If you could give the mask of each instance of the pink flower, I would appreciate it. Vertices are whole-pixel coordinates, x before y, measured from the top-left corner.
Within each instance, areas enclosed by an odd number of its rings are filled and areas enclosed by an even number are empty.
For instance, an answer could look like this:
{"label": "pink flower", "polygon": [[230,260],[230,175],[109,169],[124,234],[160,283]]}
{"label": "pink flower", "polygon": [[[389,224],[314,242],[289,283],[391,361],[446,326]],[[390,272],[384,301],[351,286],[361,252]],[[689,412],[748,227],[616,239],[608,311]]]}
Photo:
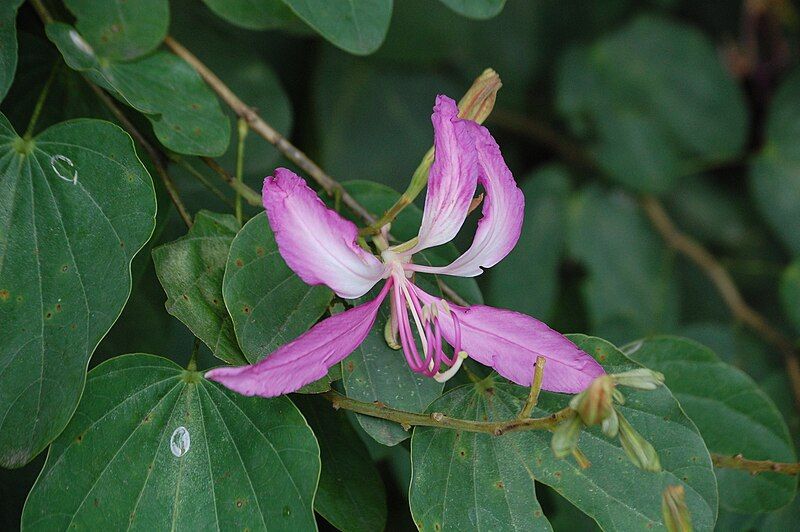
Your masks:
{"label": "pink flower", "polygon": [[[520,236],[525,200],[489,131],[472,121],[459,119],[456,102],[444,96],[438,96],[432,117],[435,141],[435,162],[431,165],[424,212],[418,238],[384,250],[379,258],[357,245],[358,228],[327,207],[298,175],[281,167],[263,183],[263,202],[280,251],[287,264],[308,284],[325,284],[342,298],[352,299],[361,297],[382,280],[386,280],[379,294],[372,300],[324,320],[293,341],[284,345],[253,366],[216,368],[205,375],[242,394],[270,397],[292,392],[326,375],[329,368],[346,357],[360,345],[374,324],[380,306],[388,294],[391,311],[390,333],[397,338],[411,370],[444,381],[453,375],[467,356],[494,369],[501,375],[518,384],[530,386],[537,356],[547,358],[542,387],[546,390],[573,393],[580,392],[604,371],[599,364],[567,339],[543,323],[521,313],[479,305],[460,307],[425,292],[412,282],[415,272],[471,277],[496,264],[512,250]],[[464,254],[447,266],[437,267],[414,264],[413,253],[451,241],[462,227],[479,183],[485,191],[482,213],[472,245]],[[453,347],[452,357],[444,353],[443,340]]]}

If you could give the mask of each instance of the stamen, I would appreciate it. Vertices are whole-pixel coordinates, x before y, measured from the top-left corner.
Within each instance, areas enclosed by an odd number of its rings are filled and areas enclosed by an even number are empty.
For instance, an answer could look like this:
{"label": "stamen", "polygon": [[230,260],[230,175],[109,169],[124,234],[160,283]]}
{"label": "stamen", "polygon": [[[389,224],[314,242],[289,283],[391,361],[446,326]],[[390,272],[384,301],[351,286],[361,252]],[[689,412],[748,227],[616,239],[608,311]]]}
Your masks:
{"label": "stamen", "polygon": [[394,288],[392,296],[398,319],[398,326],[403,352],[407,362],[412,371],[419,372],[423,369],[422,362],[417,351],[415,342],[411,333],[405,303],[402,299],[399,286],[396,284]]}
{"label": "stamen", "polygon": [[414,319],[422,346],[423,353],[428,353],[428,341],[426,337],[420,315],[422,311],[416,298],[412,298],[412,297],[405,283],[404,283],[401,288],[406,300],[408,303],[408,307]]}
{"label": "stamen", "polygon": [[456,357],[455,363],[449,369],[444,372],[436,373],[433,377],[437,382],[444,383],[455,375],[460,368],[463,362],[469,355],[464,351],[459,351]]}

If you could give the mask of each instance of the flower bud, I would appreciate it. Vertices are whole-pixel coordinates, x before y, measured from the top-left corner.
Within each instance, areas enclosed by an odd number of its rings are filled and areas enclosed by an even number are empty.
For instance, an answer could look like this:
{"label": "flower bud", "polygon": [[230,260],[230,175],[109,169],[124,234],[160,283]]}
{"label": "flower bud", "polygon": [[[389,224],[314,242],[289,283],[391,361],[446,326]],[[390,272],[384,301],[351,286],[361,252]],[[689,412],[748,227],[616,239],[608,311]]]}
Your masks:
{"label": "flower bud", "polygon": [[662,514],[665,526],[669,532],[692,532],[691,516],[685,501],[685,491],[683,485],[671,485],[666,487],[662,495]]}
{"label": "flower bud", "polygon": [[612,410],[612,396],[614,389],[614,383],[611,377],[607,375],[602,375],[594,380],[584,391],[577,395],[571,400],[570,405],[572,409],[577,411],[583,422],[588,426],[594,425],[600,423],[610,415]]}
{"label": "flower bud", "polygon": [[621,414],[618,414],[619,428],[619,438],[624,450],[633,464],[642,469],[648,471],[657,472],[661,471],[660,461],[657,453],[653,446],[639,434]]}
{"label": "flower bud", "polygon": [[484,122],[493,109],[495,102],[497,93],[502,85],[499,75],[492,68],[487,68],[474,82],[459,102],[459,117],[477,122],[479,124]]}
{"label": "flower bud", "polygon": [[603,433],[609,437],[613,438],[617,436],[619,429],[619,417],[615,409],[612,408],[609,416],[603,419],[601,426]]}
{"label": "flower bud", "polygon": [[583,424],[578,416],[574,416],[558,425],[553,434],[551,445],[554,455],[558,458],[565,458],[578,448],[578,442]]}
{"label": "flower bud", "polygon": [[616,384],[643,390],[653,390],[664,383],[664,374],[645,368],[640,368],[617,374],[612,376]]}

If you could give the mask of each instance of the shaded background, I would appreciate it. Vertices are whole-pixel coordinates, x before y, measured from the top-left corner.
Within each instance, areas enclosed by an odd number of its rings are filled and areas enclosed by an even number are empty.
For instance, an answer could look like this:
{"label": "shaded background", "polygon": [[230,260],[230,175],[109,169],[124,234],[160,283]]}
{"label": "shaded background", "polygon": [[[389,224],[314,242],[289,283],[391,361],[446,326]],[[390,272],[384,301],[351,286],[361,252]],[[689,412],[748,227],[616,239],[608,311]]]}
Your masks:
{"label": "shaded background", "polygon": [[[669,248],[640,205],[649,194],[658,197],[678,226],[713,252],[733,276],[747,301],[795,338],[800,330],[800,302],[780,296],[781,281],[800,247],[800,74],[791,75],[797,58],[798,10],[790,1],[570,0],[509,0],[500,15],[484,22],[457,16],[441,3],[428,0],[397,0],[386,41],[376,53],[363,58],[346,53],[308,32],[248,31],[227,24],[196,1],[171,0],[171,32],[204,61],[248,103],[337,180],[372,179],[402,191],[432,139],[430,115],[435,95],[442,92],[458,99],[485,67],[493,67],[505,82],[488,123],[527,198],[524,234],[512,255],[479,279],[487,303],[530,313],[562,331],[594,333],[619,345],[648,335],[672,333],[697,339],[752,376],[780,407],[796,439],[799,426],[781,356],[733,318],[730,310],[702,271]],[[180,220],[162,200],[160,234],[139,256],[133,268],[138,279],[123,315],[93,356],[92,366],[117,354],[137,351],[162,354],[184,364],[192,347],[192,334],[164,310],[165,295],[153,272],[149,249],[184,234]],[[23,129],[44,78],[59,55],[43,36],[38,19],[26,5],[19,13],[20,67],[3,111],[18,129]],[[407,443],[388,449],[364,438],[381,467],[390,499],[389,529],[413,529],[406,499],[410,473]],[[39,127],[77,116],[104,116],[102,107],[72,72],[55,86]],[[0,470],[0,509],[5,530],[17,528],[24,497],[44,461],[41,457],[19,471]],[[253,188],[279,164],[287,164],[273,147],[251,133],[247,143],[246,179]],[[736,516],[720,511],[719,530],[787,529],[799,510],[796,503],[769,516]],[[555,529],[582,529],[596,526],[544,486],[539,494]],[[191,210],[229,208],[179,167],[174,168],[177,183]],[[457,240],[462,250],[471,237],[474,219]],[[219,160],[232,171],[235,145]],[[215,364],[208,352],[200,367]]]}

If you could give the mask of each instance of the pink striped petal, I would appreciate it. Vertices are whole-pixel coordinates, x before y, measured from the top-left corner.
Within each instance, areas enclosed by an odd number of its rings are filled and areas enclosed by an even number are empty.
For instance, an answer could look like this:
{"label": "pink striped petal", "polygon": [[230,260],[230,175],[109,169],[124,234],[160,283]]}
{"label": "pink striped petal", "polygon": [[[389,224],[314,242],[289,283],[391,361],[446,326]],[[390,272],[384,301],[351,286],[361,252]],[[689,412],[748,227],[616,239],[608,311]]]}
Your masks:
{"label": "pink striped petal", "polygon": [[325,206],[314,191],[307,186],[304,180],[286,168],[277,168],[274,177],[265,178],[262,194],[263,203],[280,252],[289,267],[309,285],[325,284],[343,298],[354,299],[366,294],[383,276],[384,267],[380,260],[357,244],[358,231],[356,226]]}
{"label": "pink striped petal", "polygon": [[410,269],[417,271],[467,277],[479,276],[483,270],[496,264],[512,250],[518,241],[522,226],[524,211],[524,198],[502,156],[499,147],[486,128],[473,124],[476,135],[476,148],[480,170],[479,183],[483,185],[485,192],[481,218],[472,244],[468,250],[451,264],[443,267],[433,267],[421,265],[411,265]]}
{"label": "pink striped petal", "polygon": [[205,378],[218,382],[230,389],[246,396],[272,397],[296,391],[302,387],[325,376],[329,368],[342,360],[361,344],[374,324],[378,310],[391,285],[388,281],[377,297],[373,300],[323,320],[293,341],[282,346],[255,365],[217,368],[206,372]]}
{"label": "pink striped petal", "polygon": [[478,176],[477,158],[474,147],[474,123],[459,119],[458,114],[459,110],[455,101],[443,95],[438,95],[433,114],[435,160],[430,168],[425,205],[419,236],[419,241],[412,252],[414,252],[448,242],[454,238],[463,224],[476,189]]}

